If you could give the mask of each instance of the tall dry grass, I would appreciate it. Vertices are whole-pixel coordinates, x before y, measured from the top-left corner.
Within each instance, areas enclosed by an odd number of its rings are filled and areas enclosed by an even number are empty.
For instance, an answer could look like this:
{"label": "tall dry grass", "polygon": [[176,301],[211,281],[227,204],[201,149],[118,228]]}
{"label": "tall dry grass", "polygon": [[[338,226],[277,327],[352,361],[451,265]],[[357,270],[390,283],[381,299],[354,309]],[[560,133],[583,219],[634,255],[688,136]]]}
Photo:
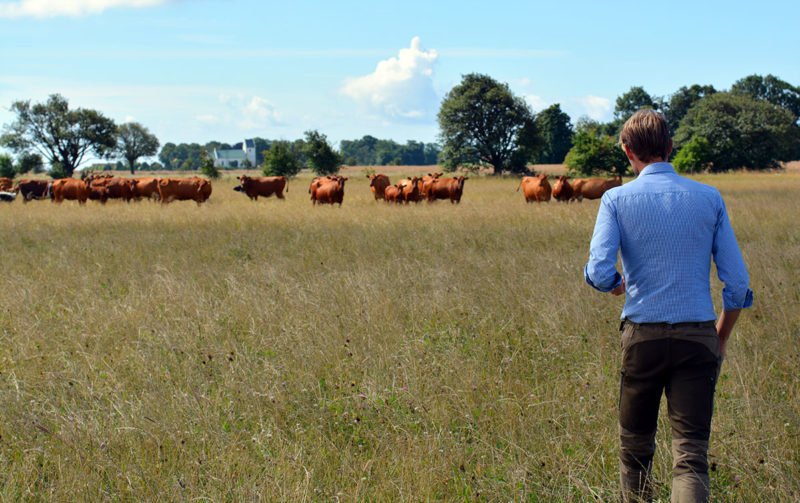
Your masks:
{"label": "tall dry grass", "polygon": [[[229,177],[216,183],[208,204],[88,204],[36,202],[0,205],[0,401],[0,501],[614,501],[617,484],[618,298],[597,293],[584,283],[582,273],[598,203],[525,205],[513,179],[470,179],[462,203],[391,207],[373,201],[364,177],[355,173],[347,183],[343,207],[311,207],[305,179],[291,181],[286,201],[270,199],[253,203],[231,189],[236,181]],[[711,445],[714,501],[796,501],[800,496],[800,388],[797,375],[800,289],[800,228],[797,223],[800,175],[788,174],[700,176],[722,190],[750,272],[756,300],[737,325],[719,383]],[[661,421],[656,462],[660,497],[667,502],[670,473],[668,425]]]}

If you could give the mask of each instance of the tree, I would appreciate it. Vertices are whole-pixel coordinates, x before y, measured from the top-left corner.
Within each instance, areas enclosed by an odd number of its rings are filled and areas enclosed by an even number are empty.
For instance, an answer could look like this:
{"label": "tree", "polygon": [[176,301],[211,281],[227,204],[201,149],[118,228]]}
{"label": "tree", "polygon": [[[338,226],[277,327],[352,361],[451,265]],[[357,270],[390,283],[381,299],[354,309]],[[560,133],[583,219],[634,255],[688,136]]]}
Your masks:
{"label": "tree", "polygon": [[44,163],[41,155],[34,153],[23,153],[18,159],[16,170],[19,174],[24,174],[29,172],[40,173],[44,170]]}
{"label": "tree", "polygon": [[732,85],[731,92],[735,94],[746,94],[758,100],[765,101],[770,103],[790,112],[794,116],[796,121],[800,118],[800,88],[794,86],[770,74],[765,77],[757,75],[752,75],[739,80]]}
{"label": "tree", "polygon": [[620,121],[620,125],[622,124],[637,111],[642,108],[649,108],[658,110],[660,108],[655,100],[640,86],[635,86],[617,98],[616,102],[614,115],[616,120]]}
{"label": "tree", "polygon": [[709,168],[711,164],[711,154],[708,140],[702,137],[694,136],[688,143],[681,148],[675,156],[672,162],[677,171],[685,173],[693,173],[703,171]]}
{"label": "tree", "polygon": [[131,174],[135,174],[136,161],[141,157],[155,156],[158,152],[159,142],[156,136],[150,133],[148,129],[142,125],[136,122],[124,123],[117,128],[117,141],[114,151],[120,156],[127,160]]}
{"label": "tree", "polygon": [[617,138],[602,133],[602,125],[590,120],[579,120],[578,127],[573,139],[573,146],[568,153],[564,161],[571,172],[587,176],[611,173],[619,175],[623,175],[628,171],[629,163],[627,158],[618,144]]}
{"label": "tree", "polygon": [[204,151],[202,155],[200,167],[200,172],[211,179],[218,179],[220,176],[220,172],[216,166],[214,158],[206,152]]}
{"label": "tree", "polygon": [[267,176],[285,176],[290,177],[295,175],[300,171],[302,167],[296,155],[293,153],[291,144],[287,141],[277,141],[272,143],[270,149],[264,153],[264,163],[262,166],[263,173]]}
{"label": "tree", "polygon": [[31,104],[30,100],[13,102],[11,109],[17,116],[16,121],[4,127],[4,133],[0,139],[0,143],[15,152],[22,153],[36,151],[43,155],[52,165],[59,164],[63,173],[70,177],[89,151],[100,157],[105,157],[116,144],[115,132],[116,127],[113,121],[95,110],[78,108],[73,110],[69,109],[67,100],[58,94],[52,94],[45,103]]}
{"label": "tree", "polygon": [[316,173],[321,176],[338,173],[340,167],[343,163],[342,156],[332,148],[327,139],[326,135],[322,134],[315,130],[305,131],[305,145],[304,149],[312,170]]}
{"label": "tree", "polygon": [[788,161],[794,156],[800,143],[800,130],[795,123],[795,118],[789,111],[767,102],[757,100],[746,94],[719,92],[703,98],[691,108],[681,122],[674,139],[676,146],[680,149],[687,145],[695,136],[704,138],[709,142],[710,157],[713,162],[710,170],[718,172],[742,168],[757,169],[768,169],[777,167],[779,161]]}
{"label": "tree", "polygon": [[4,154],[0,154],[0,177],[13,178],[16,174],[13,163],[11,159],[8,155]]}
{"label": "tree", "polygon": [[535,159],[537,163],[558,164],[564,162],[564,158],[571,148],[572,144],[573,129],[569,115],[562,111],[559,104],[555,104],[540,112],[536,117],[536,127],[542,136],[544,144],[543,149],[537,155]]}
{"label": "tree", "polygon": [[672,135],[678,130],[681,121],[691,107],[698,101],[704,97],[713,94],[717,92],[713,86],[709,85],[702,86],[695,84],[687,88],[688,87],[684,86],[670,96],[667,106],[665,107],[664,114],[669,123]]}
{"label": "tree", "polygon": [[487,164],[492,166],[496,175],[505,171],[522,172],[527,169],[527,164],[543,143],[537,131],[533,114],[523,99],[513,95],[506,84],[498,82],[488,76],[474,73],[463,76],[462,81],[449,92],[442,103],[438,116],[442,148],[441,157],[444,168],[451,171],[462,165],[473,164]]}

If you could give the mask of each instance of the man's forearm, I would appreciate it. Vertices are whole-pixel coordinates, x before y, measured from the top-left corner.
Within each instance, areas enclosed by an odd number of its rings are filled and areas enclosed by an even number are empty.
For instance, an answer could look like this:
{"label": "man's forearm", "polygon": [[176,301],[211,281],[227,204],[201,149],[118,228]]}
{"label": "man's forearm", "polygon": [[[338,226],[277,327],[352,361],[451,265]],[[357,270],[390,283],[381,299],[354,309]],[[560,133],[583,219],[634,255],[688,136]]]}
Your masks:
{"label": "man's forearm", "polygon": [[717,332],[720,339],[720,347],[722,355],[724,356],[728,339],[737,320],[742,309],[730,310],[723,310],[720,315],[716,325]]}

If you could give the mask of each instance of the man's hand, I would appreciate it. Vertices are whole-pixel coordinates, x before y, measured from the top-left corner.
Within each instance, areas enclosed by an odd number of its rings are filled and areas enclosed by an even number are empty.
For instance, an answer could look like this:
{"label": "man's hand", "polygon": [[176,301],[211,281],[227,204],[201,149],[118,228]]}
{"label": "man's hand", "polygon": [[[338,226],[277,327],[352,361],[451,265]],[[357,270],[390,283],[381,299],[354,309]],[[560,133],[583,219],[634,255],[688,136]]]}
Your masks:
{"label": "man's hand", "polygon": [[731,334],[733,328],[739,316],[741,309],[735,310],[723,310],[719,317],[716,326],[717,331],[720,341],[720,347],[721,355],[724,357],[728,340]]}
{"label": "man's hand", "polygon": [[613,295],[617,296],[621,295],[625,293],[625,281],[623,277],[621,284],[617,287],[609,292]]}

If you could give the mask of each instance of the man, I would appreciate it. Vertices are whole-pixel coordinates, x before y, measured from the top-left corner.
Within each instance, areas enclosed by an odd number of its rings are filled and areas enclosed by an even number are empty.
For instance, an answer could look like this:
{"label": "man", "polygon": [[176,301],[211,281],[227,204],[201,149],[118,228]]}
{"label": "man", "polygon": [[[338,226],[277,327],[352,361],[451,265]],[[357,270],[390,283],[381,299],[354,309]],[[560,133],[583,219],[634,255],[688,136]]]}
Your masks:
{"label": "man", "polygon": [[[661,393],[666,395],[672,432],[673,470],[672,502],[707,501],[709,484],[707,454],[715,386],[726,344],[741,309],[751,306],[753,296],[744,262],[728,218],[723,200],[715,188],[678,176],[667,161],[672,150],[668,124],[663,115],[646,108],[635,113],[624,125],[619,139],[637,178],[623,186],[609,190],[602,198],[590,247],[590,257],[584,271],[587,283],[600,291],[626,296],[622,316],[622,357],[619,414],[620,430],[620,476],[623,501],[648,501],[652,496],[650,476]],[[710,293],[710,264],[712,256],[723,284],[723,309],[715,325],[715,314]],[[617,251],[621,256],[623,276],[616,271]]]}

